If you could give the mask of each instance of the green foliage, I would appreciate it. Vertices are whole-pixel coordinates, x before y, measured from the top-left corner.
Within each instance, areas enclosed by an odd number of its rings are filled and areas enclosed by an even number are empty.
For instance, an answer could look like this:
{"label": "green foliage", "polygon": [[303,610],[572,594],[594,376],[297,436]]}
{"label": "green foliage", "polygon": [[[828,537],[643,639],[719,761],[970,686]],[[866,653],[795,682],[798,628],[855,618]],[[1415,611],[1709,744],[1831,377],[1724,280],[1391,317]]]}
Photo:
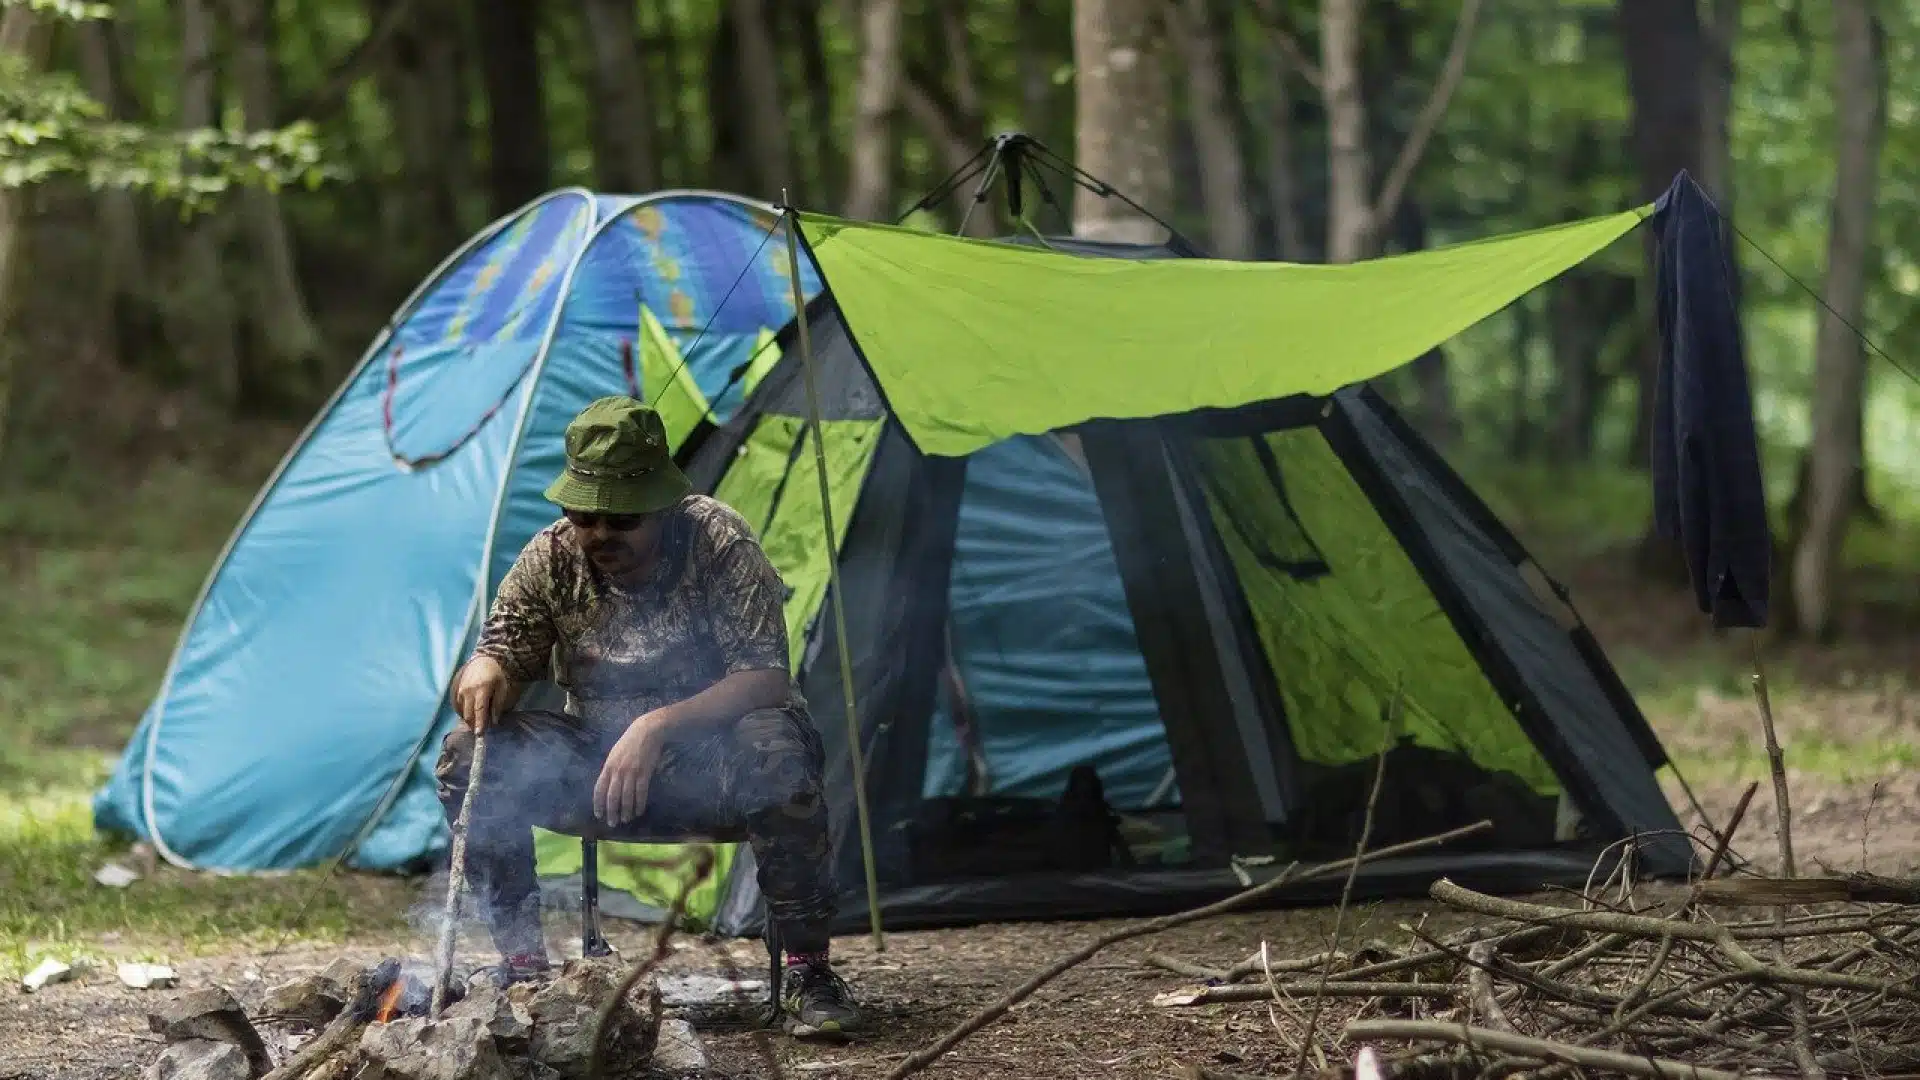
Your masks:
{"label": "green foliage", "polygon": [[111,6],[103,3],[89,3],[84,0],[0,0],[0,9],[24,7],[37,13],[73,22],[110,18],[113,13]]}
{"label": "green foliage", "polygon": [[[340,171],[323,163],[314,127],[306,123],[252,131],[231,128],[172,131],[112,120],[105,106],[88,95],[69,72],[38,70],[29,57],[0,53],[0,188],[19,188],[75,176],[94,189],[134,189],[177,202],[190,212],[203,208],[235,186],[258,186],[273,192],[293,183],[315,188]],[[38,13],[71,22],[107,17],[111,9],[74,0],[10,0],[9,7],[25,2]]]}

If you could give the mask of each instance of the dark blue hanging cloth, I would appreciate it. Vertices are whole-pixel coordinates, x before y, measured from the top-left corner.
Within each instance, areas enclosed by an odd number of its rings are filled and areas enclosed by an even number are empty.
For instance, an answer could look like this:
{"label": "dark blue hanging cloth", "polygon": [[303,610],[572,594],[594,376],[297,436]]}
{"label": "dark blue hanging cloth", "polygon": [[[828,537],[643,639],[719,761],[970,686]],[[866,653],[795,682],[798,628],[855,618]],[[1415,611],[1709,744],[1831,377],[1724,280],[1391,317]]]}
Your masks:
{"label": "dark blue hanging cloth", "polygon": [[1768,616],[1771,540],[1748,377],[1733,295],[1734,283],[1721,215],[1695,181],[1684,170],[1657,203],[1649,224],[1656,240],[1656,299],[1661,348],[1652,431],[1651,464],[1656,532],[1681,544],[1700,610],[1711,614],[1715,627],[1764,627]]}

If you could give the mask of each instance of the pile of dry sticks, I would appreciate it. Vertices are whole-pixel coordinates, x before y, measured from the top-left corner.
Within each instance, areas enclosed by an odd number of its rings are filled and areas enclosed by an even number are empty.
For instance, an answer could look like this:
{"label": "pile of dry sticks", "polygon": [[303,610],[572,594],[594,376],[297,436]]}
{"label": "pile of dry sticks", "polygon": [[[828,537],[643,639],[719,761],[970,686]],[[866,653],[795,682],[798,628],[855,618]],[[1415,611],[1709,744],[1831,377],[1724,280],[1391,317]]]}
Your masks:
{"label": "pile of dry sticks", "polygon": [[[1387,1077],[1560,1077],[1601,1075],[1722,1080],[1745,1076],[1883,1077],[1920,1072],[1920,884],[1858,875],[1836,878],[1712,877],[1728,860],[1729,844],[1755,788],[1749,788],[1709,859],[1707,874],[1663,903],[1646,902],[1630,878],[1631,860],[1617,860],[1613,878],[1585,890],[1570,904],[1532,903],[1484,895],[1443,880],[1432,887],[1431,899],[1485,924],[1445,938],[1409,926],[1415,945],[1406,950],[1365,949],[1285,961],[1260,952],[1221,970],[1165,956],[1151,956],[1153,965],[1206,983],[1156,998],[1166,1009],[1235,1002],[1265,1005],[1281,1045],[1298,1055],[1292,1074],[1349,1078],[1358,1048],[1373,1045]],[[1237,1074],[1197,1065],[1190,1074],[1203,1080],[1227,1080]]]}

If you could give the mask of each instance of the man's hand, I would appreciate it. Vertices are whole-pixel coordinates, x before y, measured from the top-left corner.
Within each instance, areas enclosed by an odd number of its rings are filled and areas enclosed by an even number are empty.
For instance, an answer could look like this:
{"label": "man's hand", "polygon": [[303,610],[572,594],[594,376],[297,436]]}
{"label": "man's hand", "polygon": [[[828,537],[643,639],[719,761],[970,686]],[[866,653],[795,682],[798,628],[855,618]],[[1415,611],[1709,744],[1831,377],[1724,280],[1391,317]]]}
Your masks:
{"label": "man's hand", "polygon": [[453,695],[454,706],[463,724],[476,733],[484,732],[508,705],[511,690],[510,682],[502,665],[491,657],[476,656],[463,667],[456,678]]}
{"label": "man's hand", "polygon": [[612,826],[621,826],[639,817],[645,810],[650,780],[666,740],[669,725],[659,713],[648,713],[634,721],[609,753],[594,789],[594,811],[596,817]]}

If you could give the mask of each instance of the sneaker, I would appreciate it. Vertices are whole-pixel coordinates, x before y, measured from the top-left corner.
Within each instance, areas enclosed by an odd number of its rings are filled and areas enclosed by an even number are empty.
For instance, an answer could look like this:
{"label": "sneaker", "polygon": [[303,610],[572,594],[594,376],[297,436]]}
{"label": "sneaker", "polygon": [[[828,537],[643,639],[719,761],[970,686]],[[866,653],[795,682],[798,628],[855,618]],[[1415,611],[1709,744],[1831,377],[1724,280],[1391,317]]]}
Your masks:
{"label": "sneaker", "polygon": [[820,961],[789,965],[782,978],[781,1008],[787,1033],[797,1037],[843,1035],[859,1029],[861,1014],[849,987],[827,964]]}

